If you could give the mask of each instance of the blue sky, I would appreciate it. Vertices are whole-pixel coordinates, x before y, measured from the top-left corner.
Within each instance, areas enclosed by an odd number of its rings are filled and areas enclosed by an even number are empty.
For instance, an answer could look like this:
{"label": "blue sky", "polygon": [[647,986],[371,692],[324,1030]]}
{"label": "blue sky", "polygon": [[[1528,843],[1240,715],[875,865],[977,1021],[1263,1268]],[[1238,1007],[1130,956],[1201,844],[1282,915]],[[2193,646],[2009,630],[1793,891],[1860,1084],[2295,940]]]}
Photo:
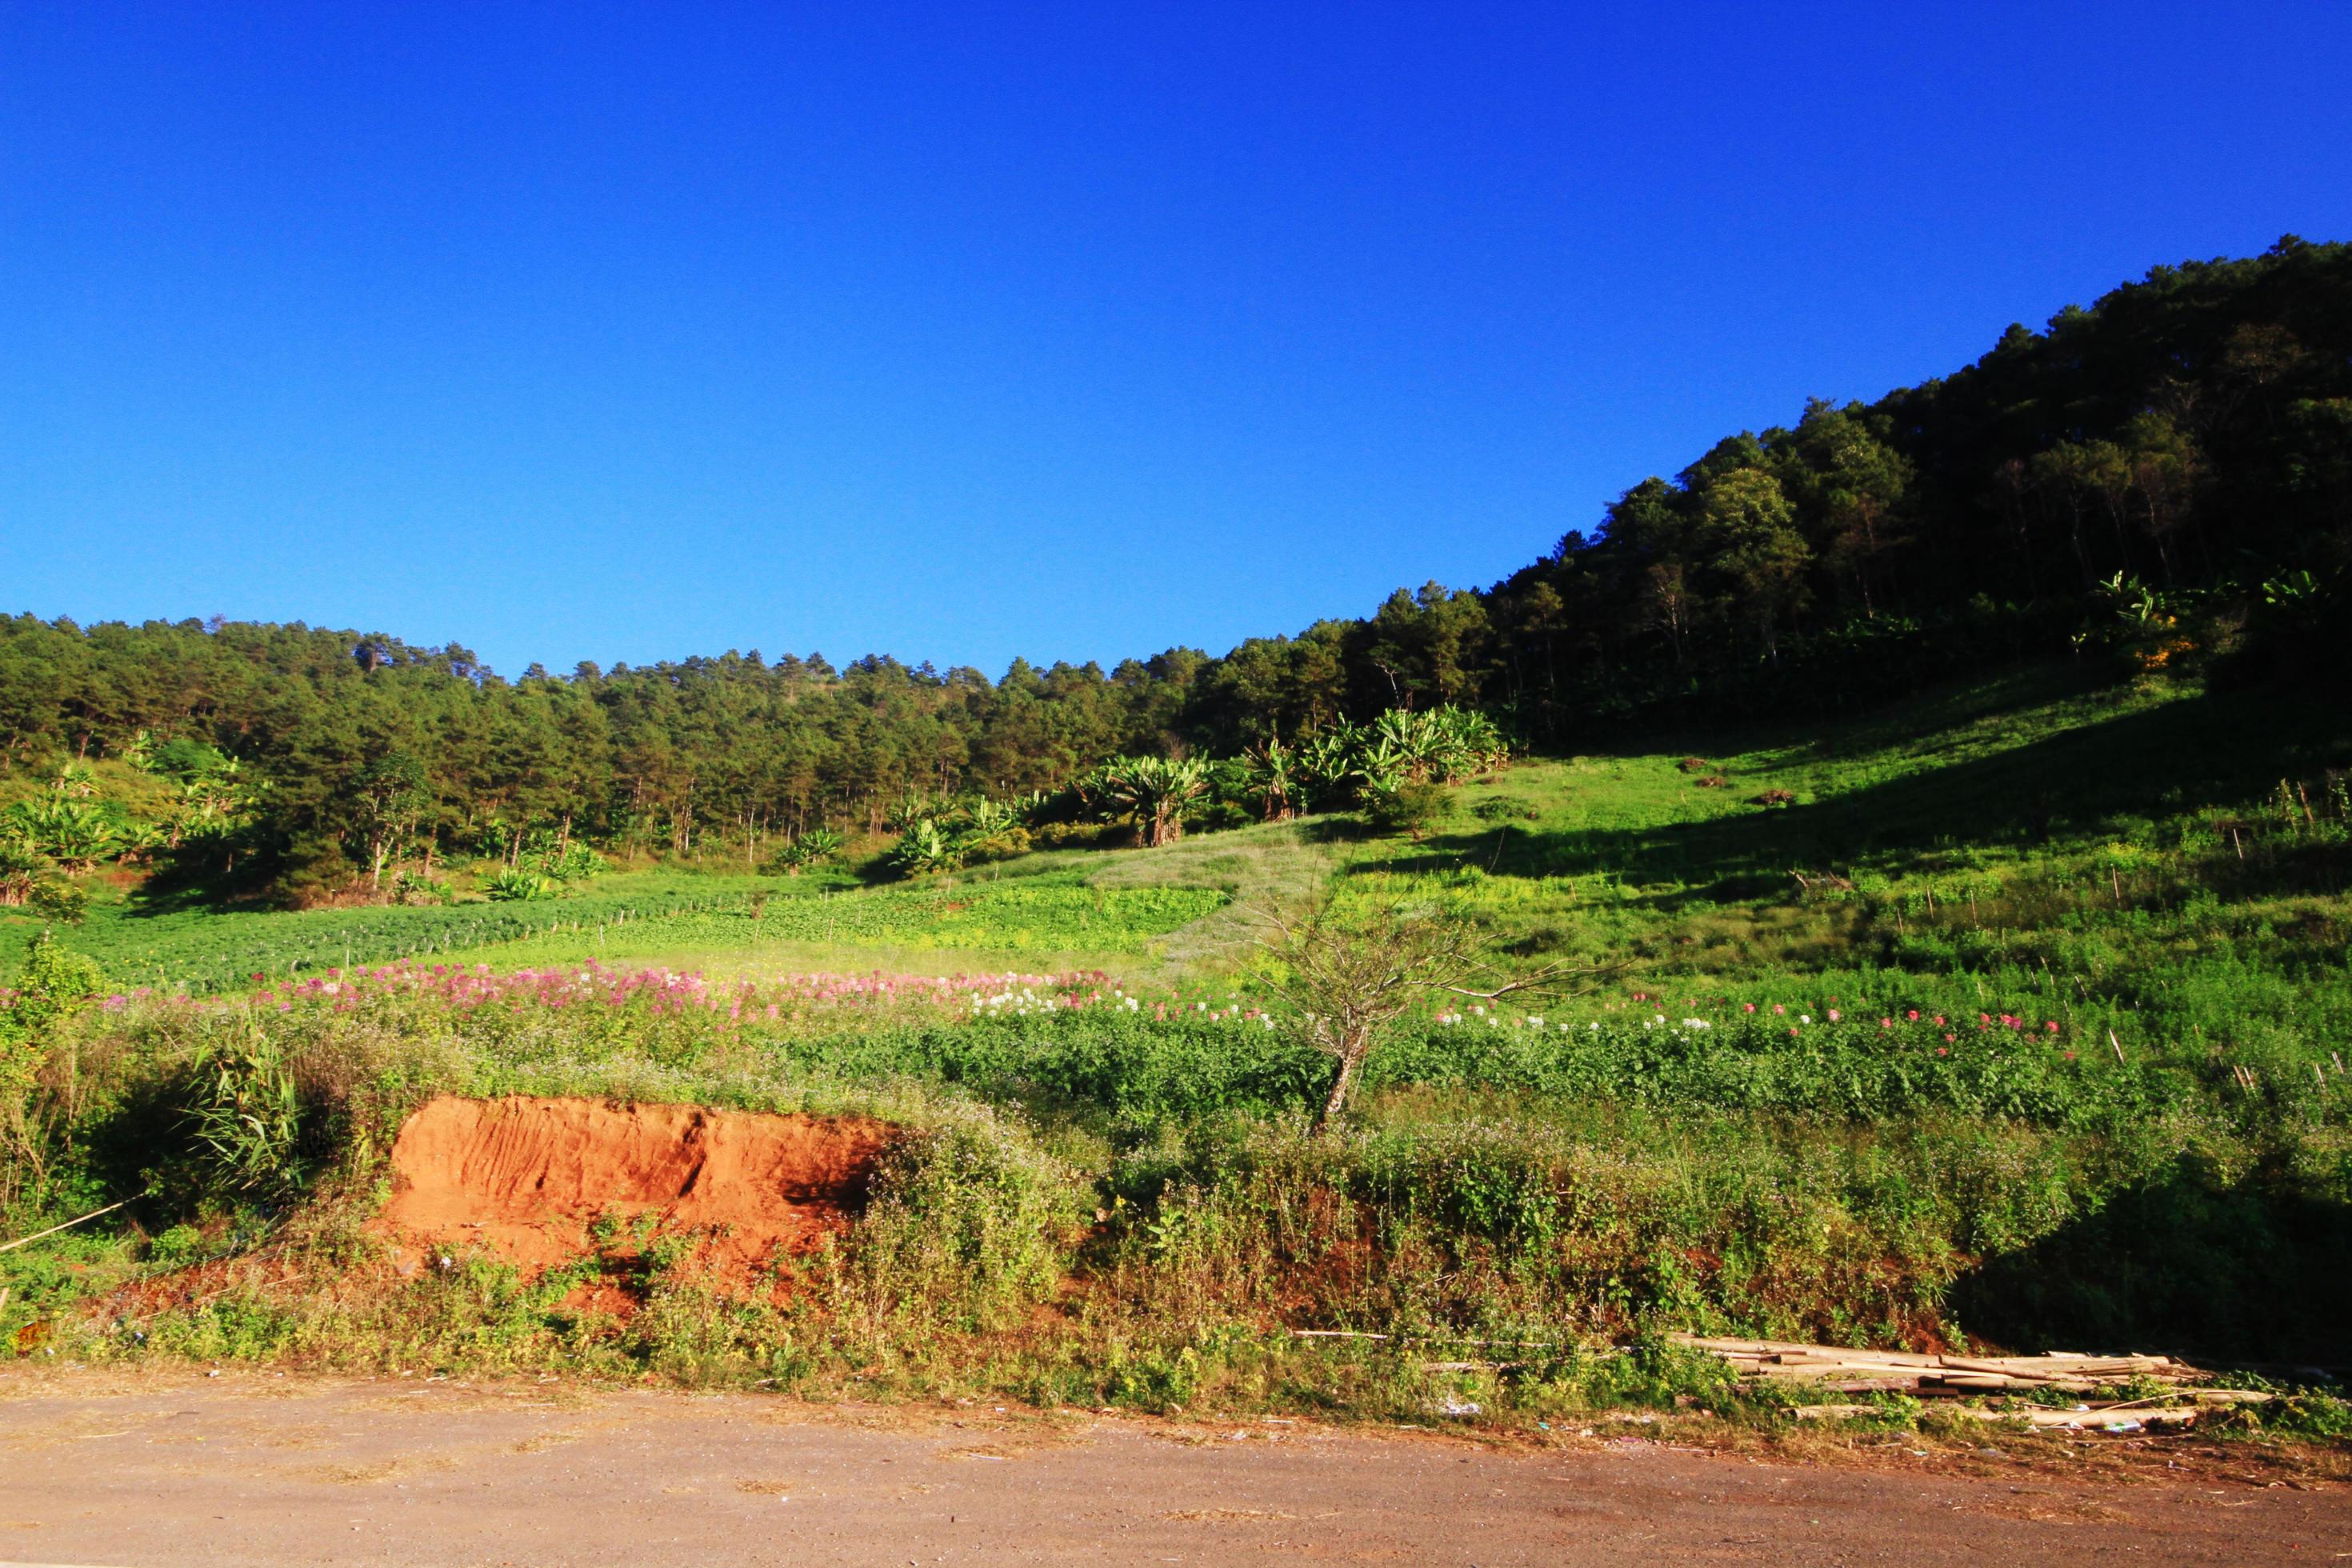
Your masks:
{"label": "blue sky", "polygon": [[1003,667],[1013,656],[1103,659],[1292,630],[1428,579],[1482,585],[1537,555],[1646,473],[1675,470],[1722,433],[1792,419],[1808,395],[1867,397],[1976,358],[2011,320],[2035,324],[2159,263],[2352,235],[2352,5],[1492,6],[112,5],[79,0],[0,9],[0,610],[79,618],[291,618],[468,645],[502,670],[754,648]]}

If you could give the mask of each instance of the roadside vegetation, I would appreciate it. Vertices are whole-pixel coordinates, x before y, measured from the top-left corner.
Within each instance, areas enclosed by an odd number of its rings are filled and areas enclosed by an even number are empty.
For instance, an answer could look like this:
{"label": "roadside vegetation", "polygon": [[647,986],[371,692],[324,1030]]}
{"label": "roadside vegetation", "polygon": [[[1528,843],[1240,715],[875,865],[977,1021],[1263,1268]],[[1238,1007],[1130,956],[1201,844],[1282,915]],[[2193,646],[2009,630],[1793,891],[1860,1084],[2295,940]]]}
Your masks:
{"label": "roadside vegetation", "polygon": [[[2352,1350],[2352,728],[2342,634],[2347,510],[2341,247],[2287,245],[2257,260],[2164,271],[1941,381],[1722,443],[1681,475],[1629,490],[1602,529],[1482,594],[1401,595],[1370,618],[1203,656],[1005,675],[749,657],[504,681],[465,653],[293,627],[0,626],[0,1320],[21,1353],[637,1377],[800,1391],[1526,1424],[1681,1397],[1778,1430],[1803,1388],[1745,1389],[1668,1337],[1685,1331],[1924,1350],[2152,1350],[2200,1358],[2287,1396],[2214,1420],[2340,1442],[2352,1423],[2332,1384]],[[379,1225],[405,1119],[442,1095],[584,1097],[882,1121],[887,1155],[833,1189],[854,1212],[747,1293],[711,1278],[695,1239],[612,1215],[585,1254],[536,1274],[478,1242],[406,1258]],[[1898,1427],[1935,1417],[1887,1395],[1865,1417]]]}
{"label": "roadside vegetation", "polygon": [[[1411,1420],[1468,1405],[1507,1424],[1693,1394],[1770,1426],[1801,1392],[1731,1395],[1720,1369],[1664,1342],[1670,1330],[1922,1348],[2162,1348],[2266,1371],[2351,1360],[2331,1282],[2352,1270],[2352,987],[2345,984],[2352,828],[2327,766],[2352,741],[2319,705],[2029,670],[1806,735],[1512,763],[1451,784],[1418,838],[1357,808],[1189,837],[1166,847],[1040,849],[910,882],[757,879],[699,907],[465,951],[226,979],[209,994],[110,991],[36,1017],[24,1001],[59,989],[27,972],[13,1017],[40,1064],[16,1099],[12,1233],[139,1194],[122,1214],[5,1257],[5,1331],[42,1323],[77,1355],[254,1356],[353,1367],[568,1371],[886,1395],[999,1394],[1058,1404],[1345,1413]],[[402,1117],[436,1093],[586,1095],[879,1118],[911,1132],[859,1226],[791,1266],[781,1299],[750,1304],[698,1283],[689,1254],[631,1241],[533,1280],[486,1254],[396,1279],[367,1226]],[[1252,915],[1310,910],[1349,928],[1439,920],[1498,982],[1422,989],[1383,1023],[1345,1107],[1292,982],[1305,965]],[[1087,970],[875,974],[874,953],[1018,952],[1026,933]],[[576,1307],[584,1279],[627,1279],[635,1306],[618,1316]],[[435,921],[439,906],[214,919]],[[692,967],[635,967],[640,934]],[[2325,1434],[2326,1399],[2285,1417]]]}

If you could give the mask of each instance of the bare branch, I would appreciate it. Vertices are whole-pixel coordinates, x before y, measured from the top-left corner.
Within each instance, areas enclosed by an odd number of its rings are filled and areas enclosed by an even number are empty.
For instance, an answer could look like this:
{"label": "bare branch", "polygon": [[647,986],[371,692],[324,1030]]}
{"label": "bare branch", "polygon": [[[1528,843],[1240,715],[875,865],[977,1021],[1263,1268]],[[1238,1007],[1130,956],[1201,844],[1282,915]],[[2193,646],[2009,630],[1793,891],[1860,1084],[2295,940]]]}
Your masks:
{"label": "bare branch", "polygon": [[[1337,1059],[1338,1071],[1317,1125],[1327,1126],[1345,1107],[1358,1068],[1421,994],[1439,993],[1487,1001],[1520,992],[1559,991],[1573,981],[1588,981],[1622,968],[1624,964],[1579,965],[1558,960],[1528,974],[1510,978],[1486,959],[1484,939],[1468,922],[1431,907],[1391,904],[1340,915],[1328,899],[1297,914],[1271,908],[1250,911],[1265,931],[1258,950],[1276,963],[1248,970],[1291,1018],[1298,1038]],[[1500,983],[1481,989],[1481,976],[1494,975]]]}

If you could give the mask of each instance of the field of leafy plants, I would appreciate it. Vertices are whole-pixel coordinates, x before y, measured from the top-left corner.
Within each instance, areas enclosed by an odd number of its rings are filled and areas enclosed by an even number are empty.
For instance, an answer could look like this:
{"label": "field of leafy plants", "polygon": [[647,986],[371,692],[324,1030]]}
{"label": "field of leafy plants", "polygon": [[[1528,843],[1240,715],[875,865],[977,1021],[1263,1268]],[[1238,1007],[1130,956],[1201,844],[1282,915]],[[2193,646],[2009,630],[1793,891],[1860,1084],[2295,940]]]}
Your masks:
{"label": "field of leafy plants", "polygon": [[[571,898],[543,901],[362,907],[300,911],[224,910],[200,905],[150,910],[125,901],[100,902],[68,941],[96,962],[120,988],[208,994],[246,986],[254,977],[294,978],[407,959],[488,960],[513,964],[732,949],[786,942],[1070,953],[1133,953],[1148,940],[1210,913],[1224,900],[1217,890],[1188,888],[1096,889],[1066,872],[953,889],[898,885],[870,889],[837,880],[656,874],[610,878]],[[0,922],[0,966],[20,961],[43,922],[21,915]]]}

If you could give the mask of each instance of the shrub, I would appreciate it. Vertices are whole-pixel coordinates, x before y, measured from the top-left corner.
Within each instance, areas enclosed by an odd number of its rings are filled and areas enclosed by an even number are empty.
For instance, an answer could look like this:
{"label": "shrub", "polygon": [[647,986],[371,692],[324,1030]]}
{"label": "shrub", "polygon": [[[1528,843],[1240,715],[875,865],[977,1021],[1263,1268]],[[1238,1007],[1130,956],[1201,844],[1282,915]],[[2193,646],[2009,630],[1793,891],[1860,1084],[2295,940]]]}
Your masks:
{"label": "shrub", "polygon": [[45,919],[69,925],[80,925],[87,913],[89,897],[86,889],[78,884],[59,877],[42,880],[33,887],[26,900],[27,906],[37,915]]}
{"label": "shrub", "polygon": [[944,872],[961,867],[965,858],[962,847],[934,819],[926,817],[912,821],[890,854],[890,859],[903,873],[912,876]]}
{"label": "shrub", "polygon": [[38,1192],[47,1182],[46,1131],[31,1109],[37,1073],[103,983],[101,973],[92,961],[64,950],[45,931],[28,952],[13,992],[0,993],[0,1212],[5,1212],[26,1188]]}
{"label": "shrub", "polygon": [[554,898],[560,895],[561,886],[549,877],[535,872],[521,870],[501,870],[486,880],[482,887],[486,896],[493,901],[529,901]]}
{"label": "shrub", "polygon": [[273,1196],[298,1185],[301,1108],[294,1077],[278,1049],[258,1029],[246,1022],[230,1037],[215,1044],[197,1066],[189,1111],[194,1141],[212,1176],[221,1186],[235,1192]]}
{"label": "shrub", "polygon": [[26,958],[12,994],[0,1000],[0,1095],[30,1088],[37,1069],[72,1018],[86,1008],[105,982],[97,963],[66,950],[46,932],[37,940]]}
{"label": "shrub", "polygon": [[450,906],[457,902],[455,891],[446,880],[414,872],[404,871],[398,878],[395,887],[398,901],[404,904]]}
{"label": "shrub", "polygon": [[770,856],[761,868],[768,873],[798,876],[805,869],[837,853],[844,843],[841,834],[830,828],[820,826],[808,830]]}
{"label": "shrub", "polygon": [[1053,1290],[1065,1267],[1066,1234],[1078,1218],[1080,1189],[1075,1173],[1039,1148],[1015,1122],[975,1105],[957,1110],[936,1125],[908,1136],[887,1154],[877,1171],[868,1212],[853,1242],[853,1267],[881,1309],[981,1330]]}
{"label": "shrub", "polygon": [[1374,786],[1364,791],[1365,813],[1373,825],[1387,832],[1407,832],[1416,840],[1445,816],[1450,806],[1448,789],[1438,784],[1407,782],[1391,788]]}

